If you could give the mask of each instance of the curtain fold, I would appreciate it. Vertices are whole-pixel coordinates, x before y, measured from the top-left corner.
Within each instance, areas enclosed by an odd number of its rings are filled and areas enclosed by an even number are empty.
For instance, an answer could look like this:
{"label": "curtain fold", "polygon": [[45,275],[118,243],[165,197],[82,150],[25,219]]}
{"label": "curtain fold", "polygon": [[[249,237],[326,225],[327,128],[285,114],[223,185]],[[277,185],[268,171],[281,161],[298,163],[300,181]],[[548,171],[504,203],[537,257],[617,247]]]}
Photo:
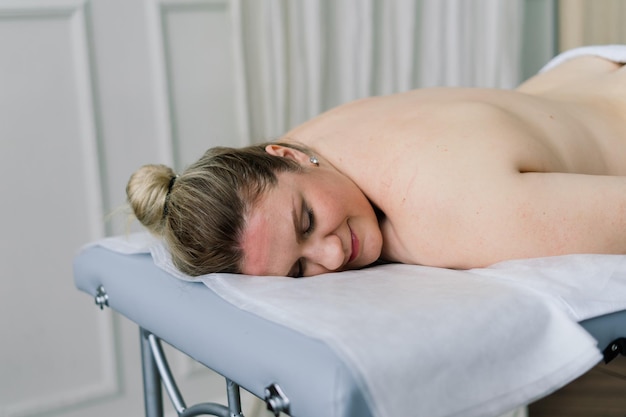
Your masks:
{"label": "curtain fold", "polygon": [[240,65],[237,76],[246,127],[251,143],[275,139],[292,127],[334,106],[363,97],[397,92],[419,87],[446,86],[474,86],[511,88],[520,82],[524,0],[300,0],[232,0],[236,62]]}

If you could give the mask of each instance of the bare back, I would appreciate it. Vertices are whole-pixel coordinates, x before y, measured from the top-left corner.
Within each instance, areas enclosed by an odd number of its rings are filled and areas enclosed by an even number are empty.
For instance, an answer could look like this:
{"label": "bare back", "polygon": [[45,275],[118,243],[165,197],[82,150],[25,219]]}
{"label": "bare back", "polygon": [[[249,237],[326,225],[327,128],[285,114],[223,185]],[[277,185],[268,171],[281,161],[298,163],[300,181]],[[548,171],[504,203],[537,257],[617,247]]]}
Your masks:
{"label": "bare back", "polygon": [[505,259],[554,255],[566,253],[626,253],[626,161],[626,111],[626,69],[598,58],[579,58],[531,79],[515,91],[443,88],[418,90],[402,94],[364,99],[327,112],[288,133],[286,138],[310,147],[353,181],[385,216],[381,223],[384,238],[383,257],[395,261],[456,268],[484,266]]}

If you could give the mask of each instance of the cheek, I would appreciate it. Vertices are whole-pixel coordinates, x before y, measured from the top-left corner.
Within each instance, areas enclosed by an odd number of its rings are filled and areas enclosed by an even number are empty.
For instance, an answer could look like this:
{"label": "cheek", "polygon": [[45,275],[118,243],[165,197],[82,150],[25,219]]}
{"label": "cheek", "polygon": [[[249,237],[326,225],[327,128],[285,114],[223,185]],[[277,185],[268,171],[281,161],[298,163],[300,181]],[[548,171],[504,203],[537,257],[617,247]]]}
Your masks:
{"label": "cheek", "polygon": [[359,204],[358,194],[354,192],[354,190],[344,186],[338,186],[341,184],[333,184],[331,187],[327,186],[324,192],[319,197],[319,202],[322,203],[329,215],[337,215],[342,217],[355,211],[355,209]]}
{"label": "cheek", "polygon": [[372,209],[370,204],[367,198],[357,186],[350,182],[344,186],[336,195],[336,201],[347,210],[359,215],[367,215]]}
{"label": "cheek", "polygon": [[318,210],[321,215],[328,219],[343,218],[350,216],[369,216],[373,211],[368,200],[362,192],[349,178],[343,177],[330,177],[321,179],[316,188],[315,199],[316,205],[324,210]]}

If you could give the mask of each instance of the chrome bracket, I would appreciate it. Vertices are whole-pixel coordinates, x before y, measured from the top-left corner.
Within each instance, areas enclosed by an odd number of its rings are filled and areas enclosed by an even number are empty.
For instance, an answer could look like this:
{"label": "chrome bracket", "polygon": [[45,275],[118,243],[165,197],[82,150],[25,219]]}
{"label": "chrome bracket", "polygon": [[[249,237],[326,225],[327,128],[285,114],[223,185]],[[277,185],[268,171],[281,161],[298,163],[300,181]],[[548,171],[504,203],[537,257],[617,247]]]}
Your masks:
{"label": "chrome bracket", "polygon": [[290,402],[288,398],[284,393],[278,384],[274,383],[265,388],[265,397],[264,399],[267,405],[268,410],[274,413],[275,417],[278,417],[281,412],[289,414],[290,410]]}
{"label": "chrome bracket", "polygon": [[605,363],[608,363],[614,359],[621,354],[622,355],[626,356],[626,338],[618,338],[609,344],[609,345],[603,352],[604,359]]}
{"label": "chrome bracket", "polygon": [[108,306],[108,295],[102,285],[100,285],[97,290],[95,297],[95,304],[99,306],[101,310],[105,307],[103,306]]}

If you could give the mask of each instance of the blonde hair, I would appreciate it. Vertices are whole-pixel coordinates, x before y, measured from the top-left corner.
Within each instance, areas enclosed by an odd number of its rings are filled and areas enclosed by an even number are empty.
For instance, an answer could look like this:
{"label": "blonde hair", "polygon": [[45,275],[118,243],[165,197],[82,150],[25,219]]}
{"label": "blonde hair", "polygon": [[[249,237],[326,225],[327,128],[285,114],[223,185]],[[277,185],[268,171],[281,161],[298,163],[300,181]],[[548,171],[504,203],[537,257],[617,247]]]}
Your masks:
{"label": "blonde hair", "polygon": [[[145,165],[132,174],[126,187],[127,199],[136,217],[148,230],[164,239],[169,246],[174,264],[184,273],[194,276],[215,272],[241,273],[242,250],[240,242],[245,224],[246,213],[263,193],[277,182],[276,173],[287,171],[301,171],[300,164],[290,159],[268,154],[265,150],[266,143],[238,149],[222,147],[210,148],[200,159],[178,176],[172,169],[164,165]],[[308,150],[289,144],[282,144],[304,152]]]}

